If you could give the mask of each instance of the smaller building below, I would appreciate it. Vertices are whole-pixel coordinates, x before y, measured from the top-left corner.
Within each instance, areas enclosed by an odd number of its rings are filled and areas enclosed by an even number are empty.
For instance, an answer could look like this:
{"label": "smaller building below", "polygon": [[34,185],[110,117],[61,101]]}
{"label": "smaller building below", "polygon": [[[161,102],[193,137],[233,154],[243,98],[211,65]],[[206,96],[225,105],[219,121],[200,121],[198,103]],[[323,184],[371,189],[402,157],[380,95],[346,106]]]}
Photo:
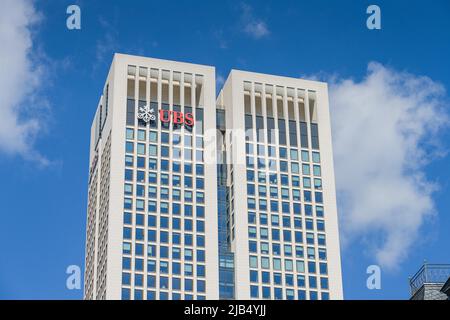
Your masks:
{"label": "smaller building below", "polygon": [[450,277],[449,277],[446,282],[441,289],[441,292],[445,294],[447,296],[447,300],[450,300]]}
{"label": "smaller building below", "polygon": [[419,270],[410,280],[411,300],[448,300],[450,295],[450,264],[431,264],[425,263]]}

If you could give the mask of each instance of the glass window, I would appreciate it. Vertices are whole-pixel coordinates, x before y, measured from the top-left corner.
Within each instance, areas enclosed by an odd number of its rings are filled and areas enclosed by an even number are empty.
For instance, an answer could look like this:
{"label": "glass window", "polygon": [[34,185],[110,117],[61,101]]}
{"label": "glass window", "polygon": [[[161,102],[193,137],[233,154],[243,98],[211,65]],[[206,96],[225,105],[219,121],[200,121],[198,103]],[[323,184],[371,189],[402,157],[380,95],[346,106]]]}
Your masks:
{"label": "glass window", "polygon": [[167,274],[168,272],[168,262],[164,261],[160,261],[160,272],[164,274]]}
{"label": "glass window", "polygon": [[131,243],[127,242],[124,242],[123,245],[123,254],[131,254]]}
{"label": "glass window", "polygon": [[301,204],[299,203],[295,203],[294,202],[293,207],[294,214],[298,215],[301,214]]}
{"label": "glass window", "polygon": [[313,165],[313,172],[314,176],[321,176],[321,169],[320,165]]}
{"label": "glass window", "polygon": [[294,176],[296,175],[292,176],[292,186],[295,187],[300,187],[300,177],[298,176]]}
{"label": "glass window", "polygon": [[273,244],[272,245],[272,251],[274,255],[278,255],[278,257],[281,253],[280,245],[275,243]]}
{"label": "glass window", "polygon": [[157,170],[158,165],[157,163],[157,159],[151,158],[149,160],[149,169],[152,170]]}
{"label": "glass window", "polygon": [[281,288],[275,288],[274,291],[274,298],[277,300],[281,300],[283,299],[283,295],[282,290]]}
{"label": "glass window", "polygon": [[137,259],[136,257],[135,262],[135,270],[142,271],[143,271],[143,259]]}
{"label": "glass window", "polygon": [[304,201],[311,202],[312,200],[312,196],[311,191],[304,191]]}
{"label": "glass window", "polygon": [[250,286],[251,296],[253,298],[257,298],[259,297],[259,293],[258,290],[259,292],[258,286]]}
{"label": "glass window", "polygon": [[156,216],[152,215],[149,215],[148,218],[148,226],[151,227],[156,227]]}
{"label": "glass window", "polygon": [[158,138],[158,133],[154,131],[150,131],[149,134],[149,141],[152,142],[157,142]]}
{"label": "glass window", "polygon": [[250,195],[255,195],[255,189],[254,184],[247,184],[247,194]]}
{"label": "glass window", "polygon": [[168,185],[169,183],[169,175],[167,174],[161,174],[161,184],[164,185]]}
{"label": "glass window", "polygon": [[132,142],[126,142],[126,152],[129,153],[133,153],[134,151],[134,143]]}
{"label": "glass window", "polygon": [[145,141],[146,139],[146,131],[142,130],[138,130],[137,140],[138,139],[140,141]]}
{"label": "glass window", "polygon": [[286,274],[285,277],[285,281],[287,286],[294,286],[294,278],[293,274]]}
{"label": "glass window", "polygon": [[312,233],[307,233],[306,235],[306,239],[308,244],[314,244],[314,234]]}
{"label": "glass window", "polygon": [[316,123],[311,123],[311,140],[312,148],[315,149],[319,149],[319,145],[318,128],[318,124]]}
{"label": "glass window", "polygon": [[172,178],[172,186],[175,187],[180,187],[181,185],[181,176],[179,175],[173,175]]}
{"label": "glass window", "polygon": [[318,152],[312,152],[312,161],[315,163],[320,163],[320,153]]}
{"label": "glass window", "polygon": [[324,275],[328,274],[327,263],[319,263],[319,270],[320,274]]}
{"label": "glass window", "polygon": [[320,190],[322,189],[322,180],[318,178],[314,178],[314,188]]}
{"label": "glass window", "polygon": [[308,264],[308,272],[311,273],[316,273],[316,265],[314,261],[309,261]]}
{"label": "glass window", "polygon": [[157,201],[148,201],[148,211],[151,212],[156,212],[157,207],[156,202]]}
{"label": "glass window", "polygon": [[191,161],[192,159],[192,150],[190,149],[184,149],[184,159],[188,161]]}
{"label": "glass window", "polygon": [[136,196],[139,197],[144,197],[145,189],[146,188],[142,185],[136,185]]}
{"label": "glass window", "polygon": [[130,298],[130,289],[128,288],[122,288],[122,299],[125,300],[130,300],[131,296]]}
{"label": "glass window", "polygon": [[193,274],[193,268],[192,264],[186,264],[184,265],[185,275],[188,276],[192,276]]}
{"label": "glass window", "polygon": [[312,247],[308,247],[307,250],[307,255],[308,259],[315,259],[315,249]]}
{"label": "glass window", "polygon": [[315,201],[318,203],[323,203],[323,196],[322,192],[315,192]]}
{"label": "glass window", "polygon": [[253,270],[251,270],[250,273],[250,281],[253,282],[258,282],[258,272]]}
{"label": "glass window", "polygon": [[318,244],[321,245],[326,245],[326,238],[324,234],[318,234],[317,236],[318,240]]}
{"label": "glass window", "polygon": [[250,256],[250,267],[253,268],[258,268],[258,258],[255,256]]}
{"label": "glass window", "polygon": [[307,164],[302,164],[302,171],[304,175],[310,175],[310,166]]}
{"label": "glass window", "polygon": [[197,291],[200,292],[205,292],[206,290],[205,281],[203,280],[197,280]]}
{"label": "glass window", "polygon": [[249,238],[255,238],[257,237],[257,233],[256,229],[257,231],[256,227],[250,226],[248,228]]}
{"label": "glass window", "polygon": [[303,261],[301,261],[297,260],[296,263],[296,268],[297,272],[302,273],[306,272],[305,271],[305,266]]}
{"label": "glass window", "polygon": [[262,295],[264,299],[270,299],[271,296],[270,287],[264,287],[266,286],[262,287]]}
{"label": "glass window", "polygon": [[306,151],[302,150],[301,153],[301,157],[303,162],[309,162],[309,155],[308,151]]}
{"label": "glass window", "polygon": [[262,277],[262,282],[266,284],[270,284],[271,280],[270,282],[270,272],[263,271],[261,274],[262,275],[261,279]]}
{"label": "glass window", "polygon": [[132,209],[132,199],[130,198],[125,198],[124,201],[124,209],[128,209],[128,210]]}
{"label": "glass window", "polygon": [[[286,144],[286,124],[284,119],[278,119],[279,139],[279,144],[284,145]],[[284,158],[286,158],[281,156],[281,151],[280,153],[280,157]]]}
{"label": "glass window", "polygon": [[137,146],[137,154],[141,155],[145,155],[145,144],[138,143]]}
{"label": "glass window", "polygon": [[290,153],[291,160],[298,160],[298,153],[297,149],[292,149],[291,148]]}
{"label": "glass window", "polygon": [[249,212],[248,215],[248,223],[251,224],[256,224],[256,214],[252,212]]}
{"label": "glass window", "polygon": [[137,157],[137,168],[145,168],[145,157]]}
{"label": "glass window", "polygon": [[316,216],[319,217],[324,217],[324,208],[321,206],[316,206]]}
{"label": "glass window", "polygon": [[294,300],[295,298],[295,294],[293,289],[286,289],[286,299],[289,300]]}
{"label": "glass window", "polygon": [[131,239],[131,235],[132,233],[131,228],[125,227],[123,229],[123,238],[126,239]]}
{"label": "glass window", "polygon": [[262,242],[260,246],[261,246],[261,254],[269,254],[269,243],[263,242]]}
{"label": "glass window", "polygon": [[324,231],[325,229],[325,222],[322,220],[317,220],[316,225],[317,223],[317,230],[320,231]]}
{"label": "glass window", "polygon": [[311,188],[311,179],[307,177],[304,177],[303,180],[303,187],[306,188]]}
{"label": "glass window", "polygon": [[304,275],[297,275],[297,286],[300,287],[305,287],[306,284],[305,277]]}
{"label": "glass window", "polygon": [[128,166],[133,166],[133,156],[129,155],[126,155],[125,158],[125,165]]}
{"label": "glass window", "polygon": [[281,259],[277,258],[274,258],[273,261],[273,269],[276,270],[281,270]]}
{"label": "glass window", "polygon": [[132,195],[133,193],[133,185],[131,184],[125,184],[124,189],[124,193],[127,195]]}
{"label": "glass window", "polygon": [[252,253],[257,253],[257,242],[253,241],[249,241],[249,251]]}
{"label": "glass window", "polygon": [[149,156],[157,156],[157,145],[149,145]]}
{"label": "glass window", "polygon": [[144,226],[144,215],[142,214],[136,214],[136,225],[139,226]]}
{"label": "glass window", "polygon": [[197,197],[197,203],[202,203],[202,205],[205,201],[205,194],[202,192],[197,191],[196,193]]}
{"label": "glass window", "polygon": [[170,155],[170,150],[168,146],[161,146],[161,157],[169,157]]}
{"label": "glass window", "polygon": [[155,272],[156,270],[156,260],[151,260],[149,259],[147,263],[147,268],[148,272]]}
{"label": "glass window", "polygon": [[141,199],[137,199],[136,202],[136,210],[144,210],[145,202],[145,201]]}
{"label": "glass window", "polygon": [[148,179],[149,183],[156,184],[157,182],[157,173],[151,172],[149,172],[148,177]]}
{"label": "glass window", "polygon": [[197,175],[204,175],[204,165],[202,164],[196,164],[196,171]]}
{"label": "glass window", "polygon": [[126,139],[131,140],[135,139],[134,138],[134,130],[130,128],[127,128],[126,131]]}
{"label": "glass window", "polygon": [[261,268],[265,269],[269,269],[270,267],[270,261],[268,257],[261,257]]}
{"label": "glass window", "polygon": [[148,189],[148,196],[151,198],[156,198],[157,196],[157,188],[153,186],[149,186]]}

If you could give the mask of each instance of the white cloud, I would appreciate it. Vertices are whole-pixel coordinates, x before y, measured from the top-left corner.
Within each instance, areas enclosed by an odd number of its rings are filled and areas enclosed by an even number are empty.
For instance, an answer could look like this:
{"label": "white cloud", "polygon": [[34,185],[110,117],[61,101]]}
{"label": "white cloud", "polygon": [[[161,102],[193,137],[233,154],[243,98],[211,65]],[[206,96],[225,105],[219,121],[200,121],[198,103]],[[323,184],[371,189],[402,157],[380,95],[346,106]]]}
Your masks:
{"label": "white cloud", "polygon": [[117,39],[117,31],[114,26],[115,22],[115,19],[113,19],[113,23],[111,23],[102,16],[99,18],[99,22],[103,30],[104,37],[97,40],[95,48],[95,54],[96,58],[93,65],[93,72],[95,73],[100,65],[109,65],[111,62],[114,54],[117,50],[118,46]]}
{"label": "white cloud", "polygon": [[261,21],[250,21],[245,27],[245,32],[253,37],[258,39],[263,37],[269,34],[269,32],[265,22]]}
{"label": "white cloud", "polygon": [[241,20],[243,25],[243,29],[245,33],[254,38],[259,39],[269,35],[270,33],[269,29],[264,21],[254,16],[252,7],[247,4],[243,3],[241,7],[242,12],[241,13]]}
{"label": "white cloud", "polygon": [[36,151],[33,145],[36,138],[42,132],[44,124],[37,112],[45,103],[38,98],[38,91],[43,81],[43,67],[31,56],[34,54],[32,30],[40,20],[40,16],[36,10],[32,1],[26,0],[1,0],[0,5],[0,41],[1,45],[0,52],[1,69],[0,74],[0,152],[10,155],[19,155],[26,159],[36,161],[42,165],[49,164],[47,160]]}
{"label": "white cloud", "polygon": [[380,265],[389,269],[395,269],[407,256],[418,237],[419,231],[423,223],[435,215],[432,193],[437,186],[426,177],[424,171],[425,165],[436,156],[437,133],[448,124],[445,91],[441,85],[426,77],[417,76],[387,68],[377,63],[369,63],[367,76],[362,81],[344,80],[334,80],[330,85],[330,98],[333,133],[335,167],[341,231],[345,245],[352,241],[362,241],[367,247],[367,253],[373,256]]}
{"label": "white cloud", "polygon": [[225,37],[224,31],[223,29],[219,29],[217,30],[213,30],[213,35],[214,37],[217,41],[221,49],[227,49],[228,47],[228,42]]}

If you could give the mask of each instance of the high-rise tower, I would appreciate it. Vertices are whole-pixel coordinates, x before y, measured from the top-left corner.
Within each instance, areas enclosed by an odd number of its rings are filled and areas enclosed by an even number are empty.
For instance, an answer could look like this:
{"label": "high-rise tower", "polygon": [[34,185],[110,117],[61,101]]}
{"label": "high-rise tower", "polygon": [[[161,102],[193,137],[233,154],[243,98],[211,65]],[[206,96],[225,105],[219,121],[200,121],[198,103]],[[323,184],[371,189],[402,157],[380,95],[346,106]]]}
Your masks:
{"label": "high-rise tower", "polygon": [[217,100],[218,105],[225,113],[227,133],[225,139],[228,162],[229,211],[228,216],[230,250],[234,255],[235,299],[342,299],[341,267],[336,202],[327,83],[232,70]]}
{"label": "high-rise tower", "polygon": [[216,101],[215,86],[215,71],[213,67],[134,56],[115,54],[91,129],[90,165],[87,222],[85,280],[84,297],[90,299],[342,299],[341,267],[327,87],[326,83],[232,70]]}
{"label": "high-rise tower", "polygon": [[215,71],[213,67],[126,55],[115,54],[91,129],[90,165],[86,249],[85,284],[85,299],[218,299],[217,181],[215,131],[216,127],[215,96]]}

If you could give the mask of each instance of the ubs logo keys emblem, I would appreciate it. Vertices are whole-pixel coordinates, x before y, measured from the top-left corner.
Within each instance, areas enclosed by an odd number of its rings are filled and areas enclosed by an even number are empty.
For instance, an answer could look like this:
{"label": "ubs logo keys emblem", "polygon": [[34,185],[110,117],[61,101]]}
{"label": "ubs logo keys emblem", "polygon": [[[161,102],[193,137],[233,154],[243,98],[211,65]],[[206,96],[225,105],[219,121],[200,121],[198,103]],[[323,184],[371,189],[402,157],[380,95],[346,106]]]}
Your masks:
{"label": "ubs logo keys emblem", "polygon": [[156,120],[156,116],[154,108],[147,104],[147,105],[144,106],[140,106],[138,111],[137,118],[142,120],[147,123],[150,121],[154,121]]}

